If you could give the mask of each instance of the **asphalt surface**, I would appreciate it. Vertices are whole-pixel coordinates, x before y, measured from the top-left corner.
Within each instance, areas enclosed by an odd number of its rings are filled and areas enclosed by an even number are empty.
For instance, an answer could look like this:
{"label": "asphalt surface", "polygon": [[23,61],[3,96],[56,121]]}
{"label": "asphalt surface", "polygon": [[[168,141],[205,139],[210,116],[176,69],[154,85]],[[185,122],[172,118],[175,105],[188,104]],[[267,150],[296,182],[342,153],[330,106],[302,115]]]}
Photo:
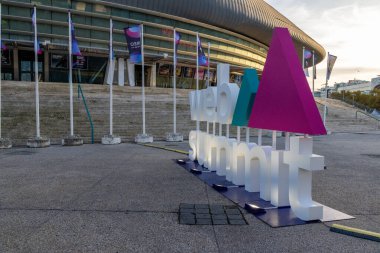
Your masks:
{"label": "asphalt surface", "polygon": [[[237,226],[229,225],[179,225],[178,212],[180,203],[228,205],[232,203],[172,161],[178,158],[186,158],[183,154],[132,144],[122,144],[117,146],[87,145],[76,147],[53,146],[45,149],[14,148],[10,150],[0,150],[0,252],[380,252],[380,243],[330,232],[328,227],[332,223],[319,223],[274,229],[242,210],[248,225]],[[380,135],[370,134],[335,134],[315,138],[315,153],[326,156],[327,170],[313,173],[313,196],[316,201],[356,217],[357,219],[335,222],[380,233]],[[178,144],[154,143],[158,145],[166,145],[171,148],[187,149],[187,143]],[[283,146],[283,140],[279,139],[279,146]],[[270,143],[270,139],[265,137],[264,142]]]}

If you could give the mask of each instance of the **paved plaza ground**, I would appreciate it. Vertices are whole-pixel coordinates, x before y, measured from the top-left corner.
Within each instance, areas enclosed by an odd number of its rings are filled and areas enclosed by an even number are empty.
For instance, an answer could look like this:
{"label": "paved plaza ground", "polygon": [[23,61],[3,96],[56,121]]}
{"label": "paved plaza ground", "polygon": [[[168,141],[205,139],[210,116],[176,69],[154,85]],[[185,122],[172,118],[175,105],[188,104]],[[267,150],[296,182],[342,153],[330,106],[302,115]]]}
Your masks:
{"label": "paved plaza ground", "polygon": [[[79,147],[67,147],[55,146],[45,149],[29,149],[18,147],[0,152],[0,252],[273,252],[380,252],[380,243],[329,232],[328,224],[319,223],[274,229],[242,210],[249,225],[188,226],[178,224],[178,210],[180,203],[213,204],[233,205],[228,200],[176,164],[172,159],[185,158],[182,154],[127,143],[116,146],[86,145]],[[380,134],[334,134],[315,138],[315,153],[326,156],[327,170],[313,173],[313,196],[316,201],[356,217],[357,219],[335,222],[380,233]],[[187,149],[187,144],[170,144],[170,148]],[[271,139],[265,138],[264,142],[269,143]],[[168,145],[165,143],[155,143],[155,145]]]}

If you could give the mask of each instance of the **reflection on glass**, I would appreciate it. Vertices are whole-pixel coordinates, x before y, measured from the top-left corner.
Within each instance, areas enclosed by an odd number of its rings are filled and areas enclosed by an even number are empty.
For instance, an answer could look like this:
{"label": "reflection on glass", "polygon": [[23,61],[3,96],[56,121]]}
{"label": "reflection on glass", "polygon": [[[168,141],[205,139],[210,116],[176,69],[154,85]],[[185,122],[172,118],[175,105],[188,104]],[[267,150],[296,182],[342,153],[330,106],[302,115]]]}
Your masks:
{"label": "reflection on glass", "polygon": [[21,71],[31,71],[31,65],[30,61],[21,61]]}
{"label": "reflection on glass", "polygon": [[94,8],[95,12],[106,13],[107,13],[107,7],[103,5],[99,4],[95,4]]}
{"label": "reflection on glass", "polygon": [[[77,83],[98,84],[103,84],[106,68],[108,60],[106,57],[97,57],[84,56],[80,57],[73,57],[73,81]],[[63,55],[51,54],[51,61],[49,77],[51,82],[68,82],[68,77],[67,60],[66,62],[67,57]]]}
{"label": "reflection on glass", "polygon": [[[43,71],[43,64],[40,60],[38,63],[38,71],[41,72]],[[33,72],[34,70],[34,63],[36,62],[32,62]],[[24,71],[23,69],[22,71]]]}
{"label": "reflection on glass", "polygon": [[2,73],[1,77],[2,75],[2,80],[13,80],[13,74],[11,73]]}
{"label": "reflection on glass", "polygon": [[74,5],[74,9],[81,11],[85,11],[86,9],[86,3],[82,2],[76,2]]}
{"label": "reflection on glass", "polygon": [[31,81],[31,73],[22,73],[21,76],[21,81]]}

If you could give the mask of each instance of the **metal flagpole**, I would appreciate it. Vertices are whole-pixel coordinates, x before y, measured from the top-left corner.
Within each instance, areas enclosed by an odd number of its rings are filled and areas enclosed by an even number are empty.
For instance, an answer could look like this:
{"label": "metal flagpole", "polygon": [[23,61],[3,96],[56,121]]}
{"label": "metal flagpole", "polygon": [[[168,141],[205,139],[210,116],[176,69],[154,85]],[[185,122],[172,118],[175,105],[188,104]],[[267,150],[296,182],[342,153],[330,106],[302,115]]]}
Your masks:
{"label": "metal flagpole", "polygon": [[313,98],[314,96],[314,92],[315,76],[316,72],[315,59],[315,52],[314,50],[312,51],[313,55],[313,69],[312,82],[312,86]]}
{"label": "metal flagpole", "polygon": [[142,66],[142,103],[143,121],[143,135],[146,135],[145,120],[145,79],[144,56],[144,29],[143,31],[144,27],[142,23],[141,25],[141,48]]}
{"label": "metal flagpole", "polygon": [[[210,50],[211,44],[212,43],[208,42],[208,80],[207,87],[211,86],[210,85]],[[213,135],[215,135],[215,131],[216,123],[217,122],[213,121]]]}
{"label": "metal flagpole", "polygon": [[118,136],[114,136],[113,133],[113,87],[114,73],[115,57],[113,47],[113,20],[111,16],[110,15],[109,26],[109,49],[108,70],[107,83],[109,86],[109,134],[104,136],[102,139],[102,144],[109,145],[113,145],[120,144],[122,139]]}
{"label": "metal flagpole", "polygon": [[207,65],[208,69],[208,78],[207,87],[211,86],[210,85],[210,48],[211,44],[212,43],[208,42],[208,67]]}
{"label": "metal flagpole", "polygon": [[[200,105],[199,104],[199,93],[198,95],[199,87],[199,50],[198,46],[199,48],[198,42],[199,44],[199,34],[197,31],[196,36],[196,101],[197,109]],[[197,137],[196,142],[197,158],[198,158],[200,146],[199,148],[199,135],[200,127],[199,118],[197,117],[196,121],[196,125]]]}
{"label": "metal flagpole", "polygon": [[[207,89],[210,85],[210,42],[208,42],[208,60],[207,71],[208,75],[207,80],[206,86],[207,84]],[[207,135],[209,132],[209,123],[211,122],[207,121]]]}
{"label": "metal flagpole", "polygon": [[328,51],[327,64],[327,71],[326,76],[325,93],[325,100],[324,107],[323,122],[326,127],[327,106],[326,104],[327,102],[327,91],[328,81],[329,61],[329,53]]}
{"label": "metal flagpole", "polygon": [[290,150],[290,132],[286,132],[285,135],[285,150]]}
{"label": "metal flagpole", "polygon": [[174,67],[173,74],[173,133],[176,134],[176,68],[177,64],[176,53],[176,30],[174,27],[173,32],[173,63]]}
{"label": "metal flagpole", "polygon": [[275,150],[277,149],[277,131],[273,130],[275,131],[272,131],[272,149]]}
{"label": "metal flagpole", "polygon": [[[198,95],[199,87],[199,54],[198,50],[199,52],[198,46],[199,48],[198,42],[199,44],[199,34],[197,31],[196,38],[197,36],[196,49],[196,58],[197,56],[196,65],[196,96],[197,108],[199,105],[199,99]],[[200,123],[198,118],[197,117],[196,124],[196,130],[199,131],[200,129]],[[198,138],[197,139],[198,141]]]}
{"label": "metal flagpole", "polygon": [[71,13],[69,10],[68,14],[69,24],[69,75],[70,95],[70,135],[73,136],[74,136],[74,129],[73,110],[73,89],[72,70],[72,27]]}
{"label": "metal flagpole", "polygon": [[305,57],[304,59],[305,55],[305,47],[303,47],[302,56],[302,68],[305,74],[305,63],[304,65],[305,61]]}
{"label": "metal flagpole", "polygon": [[[2,71],[2,59],[0,59],[0,141],[2,137]],[[2,5],[0,2],[0,43],[2,43]],[[2,58],[2,55],[0,55],[0,58]]]}
{"label": "metal flagpole", "polygon": [[261,146],[262,144],[262,129],[258,129],[258,145]]}
{"label": "metal flagpole", "polygon": [[[109,70],[109,74],[113,75],[114,74],[113,71],[113,22],[111,17],[110,20],[110,32],[109,51],[110,49],[109,56],[110,67]],[[109,83],[110,89],[110,136],[114,135],[113,134],[113,83],[111,82]],[[113,78],[112,79],[113,81]]]}
{"label": "metal flagpole", "polygon": [[38,53],[37,26],[37,10],[35,5],[34,8],[33,18],[34,32],[34,41],[35,65],[35,90],[36,110],[36,137],[40,139],[40,121],[39,102],[39,85],[38,66]]}

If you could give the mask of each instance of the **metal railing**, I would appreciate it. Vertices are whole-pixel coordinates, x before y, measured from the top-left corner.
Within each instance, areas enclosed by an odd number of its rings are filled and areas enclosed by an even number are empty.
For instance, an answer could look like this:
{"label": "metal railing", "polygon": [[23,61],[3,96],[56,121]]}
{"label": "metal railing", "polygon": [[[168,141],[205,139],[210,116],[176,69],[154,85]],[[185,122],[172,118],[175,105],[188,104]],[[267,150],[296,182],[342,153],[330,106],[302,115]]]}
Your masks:
{"label": "metal railing", "polygon": [[368,113],[358,110],[357,110],[355,114],[355,118],[358,119],[358,115],[359,113],[364,115],[377,121],[377,127],[380,128],[380,118],[378,118]]}
{"label": "metal railing", "polygon": [[81,96],[85,107],[88,119],[90,124],[91,130],[91,143],[94,144],[94,128],[92,118],[88,108],[84,94],[82,89],[79,83],[78,85],[78,100]]}
{"label": "metal railing", "polygon": [[365,105],[353,100],[353,99],[337,97],[338,98],[333,98],[339,100],[346,103],[347,104],[353,107],[355,107],[362,110],[366,111],[370,111],[374,109],[372,108],[371,108]]}
{"label": "metal railing", "polygon": [[[322,103],[315,100],[316,104],[318,104],[324,107],[326,105]],[[327,105],[326,106],[326,115],[328,115],[329,109]]]}

